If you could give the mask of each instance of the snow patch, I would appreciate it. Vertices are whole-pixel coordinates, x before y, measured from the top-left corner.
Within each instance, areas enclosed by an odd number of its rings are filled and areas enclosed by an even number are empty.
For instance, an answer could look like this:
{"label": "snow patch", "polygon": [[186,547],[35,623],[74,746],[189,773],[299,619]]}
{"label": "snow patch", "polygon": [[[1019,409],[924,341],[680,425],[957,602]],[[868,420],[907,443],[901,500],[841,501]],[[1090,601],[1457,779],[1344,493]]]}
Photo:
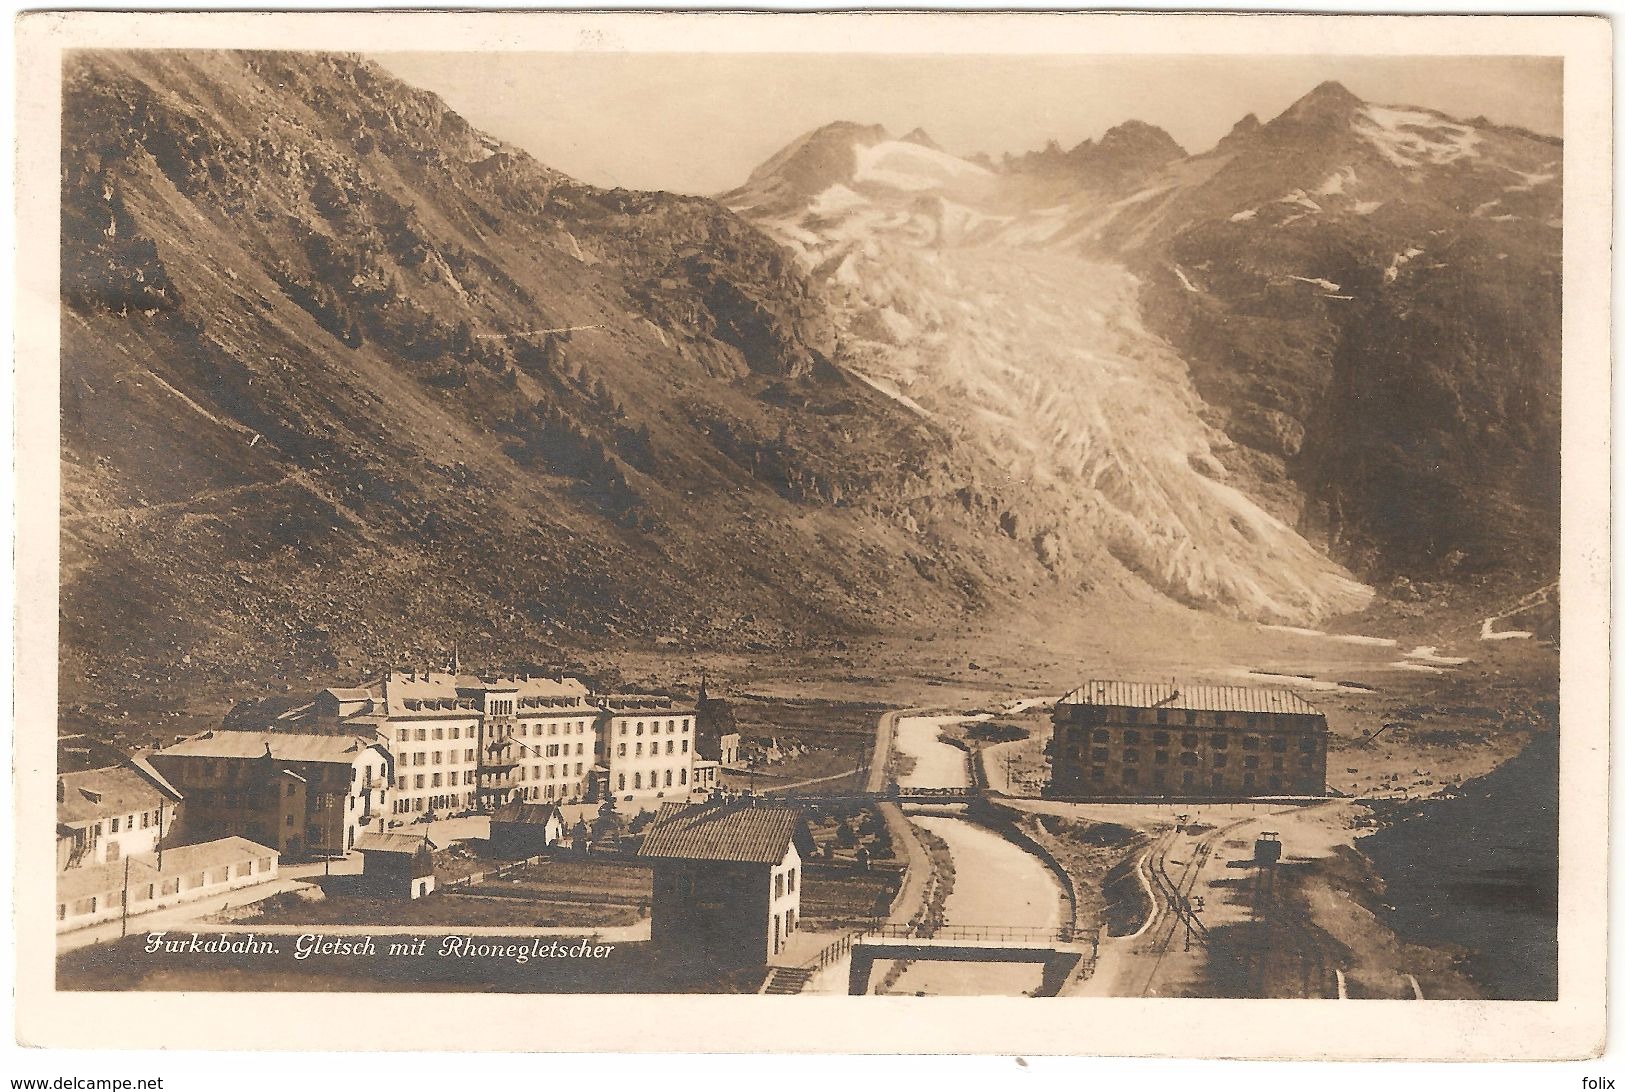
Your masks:
{"label": "snow patch", "polygon": [[1424,253],[1422,248],[1410,247],[1402,252],[1396,253],[1384,273],[1384,283],[1393,283],[1397,278],[1402,267],[1412,259]]}
{"label": "snow patch", "polygon": [[1328,292],[1336,292],[1340,291],[1341,286],[1323,278],[1312,278],[1293,275],[1289,275],[1290,279],[1302,282],[1316,285],[1323,288]]}
{"label": "snow patch", "polygon": [[1176,275],[1185,288],[1192,293],[1199,293],[1200,289],[1192,283],[1180,267],[1176,265],[1173,268]]}
{"label": "snow patch", "polygon": [[855,148],[856,165],[853,182],[874,184],[907,191],[934,190],[947,182],[984,178],[991,174],[985,168],[939,151],[911,143],[896,141],[887,141],[868,147]]}
{"label": "snow patch", "polygon": [[1451,657],[1438,655],[1438,646],[1419,646],[1406,653],[1406,659],[1442,666],[1458,666],[1469,662],[1468,657]]}
{"label": "snow patch", "polygon": [[1408,661],[1395,661],[1387,665],[1393,669],[1432,674],[1446,674],[1446,668]]}
{"label": "snow patch", "polygon": [[1308,196],[1302,189],[1296,189],[1277,199],[1277,203],[1297,205],[1315,213],[1322,211],[1322,207]]}
{"label": "snow patch", "polygon": [[1352,167],[1342,167],[1328,176],[1320,185],[1316,192],[1322,196],[1343,195],[1347,186],[1358,181],[1357,176]]}
{"label": "snow patch", "polygon": [[1535,636],[1531,631],[1518,630],[1494,631],[1494,623],[1500,619],[1496,617],[1484,619],[1481,626],[1480,639],[1487,640],[1530,639]]}
{"label": "snow patch", "polygon": [[1229,218],[1230,222],[1237,223],[1251,220],[1256,217],[1258,210],[1256,207],[1233,213]]}
{"label": "snow patch", "polygon": [[1389,161],[1403,169],[1415,168],[1423,164],[1442,165],[1465,157],[1478,155],[1477,146],[1483,139],[1475,129],[1426,112],[1378,106],[1366,106],[1361,112],[1367,123],[1355,123],[1355,131],[1369,142]]}
{"label": "snow patch", "polygon": [[1380,201],[1361,201],[1354,204],[1353,211],[1358,215],[1369,215],[1383,206],[1384,202]]}

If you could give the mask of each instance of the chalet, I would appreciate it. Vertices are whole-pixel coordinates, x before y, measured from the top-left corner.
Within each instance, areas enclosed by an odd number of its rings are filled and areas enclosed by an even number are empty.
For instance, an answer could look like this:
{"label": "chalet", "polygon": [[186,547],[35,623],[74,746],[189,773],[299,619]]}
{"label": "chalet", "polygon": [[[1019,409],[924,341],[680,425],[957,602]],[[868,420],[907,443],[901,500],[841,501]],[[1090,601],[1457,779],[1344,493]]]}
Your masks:
{"label": "chalet", "polygon": [[1272,796],[1325,796],[1328,731],[1325,715],[1289,689],[1112,681],[1092,681],[1066,694],[1054,708],[1053,775],[1049,794],[1063,798],[1230,800]]}
{"label": "chalet", "polygon": [[566,829],[561,811],[556,805],[512,800],[496,809],[491,815],[489,841],[491,855],[499,858],[522,859],[540,854],[563,841]]}
{"label": "chalet", "polygon": [[356,849],[363,857],[363,887],[371,894],[388,897],[415,899],[432,893],[436,887],[433,854],[434,845],[426,836],[370,833],[364,835],[356,842]]}
{"label": "chalet", "polygon": [[665,804],[647,829],[638,855],[653,865],[652,940],[657,946],[722,965],[743,966],[764,964],[779,952],[798,926],[802,862],[813,854],[813,842],[800,810],[743,799],[690,805]]}
{"label": "chalet", "polygon": [[124,856],[154,852],[162,839],[173,839],[182,794],[149,767],[132,760],[119,766],[62,774],[57,781],[57,870],[119,861]]}

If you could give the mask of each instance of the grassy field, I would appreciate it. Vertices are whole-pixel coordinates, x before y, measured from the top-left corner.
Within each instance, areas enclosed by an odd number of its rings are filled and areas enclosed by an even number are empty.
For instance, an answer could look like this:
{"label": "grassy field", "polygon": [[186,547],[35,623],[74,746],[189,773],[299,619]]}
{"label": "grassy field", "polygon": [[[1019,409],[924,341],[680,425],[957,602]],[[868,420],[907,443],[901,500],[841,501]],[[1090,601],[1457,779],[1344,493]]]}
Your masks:
{"label": "grassy field", "polygon": [[886,915],[900,883],[900,872],[878,869],[870,871],[810,868],[805,871],[801,902],[801,918],[808,928],[829,928]]}

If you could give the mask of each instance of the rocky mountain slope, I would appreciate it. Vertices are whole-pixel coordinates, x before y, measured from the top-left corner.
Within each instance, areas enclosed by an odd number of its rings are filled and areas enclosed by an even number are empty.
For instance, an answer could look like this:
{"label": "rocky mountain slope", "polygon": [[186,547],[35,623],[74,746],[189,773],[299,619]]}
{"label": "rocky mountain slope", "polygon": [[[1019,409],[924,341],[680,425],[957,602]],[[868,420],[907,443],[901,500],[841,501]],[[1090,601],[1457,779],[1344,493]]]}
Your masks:
{"label": "rocky mountain slope", "polygon": [[63,168],[63,685],[69,711],[92,722],[147,693],[194,695],[385,664],[438,662],[457,641],[468,662],[543,662],[559,648],[628,640],[740,647],[824,642],[841,633],[955,617],[1036,589],[1048,576],[1037,547],[1000,531],[1001,503],[974,451],[961,451],[948,431],[848,375],[834,360],[834,332],[803,271],[762,233],[708,200],[584,187],[471,128],[436,99],[355,58],[291,53],[76,53],[65,73]]}
{"label": "rocky mountain slope", "polygon": [[1191,155],[1154,127],[1131,121],[1066,153],[1055,147],[1022,157],[962,159],[858,125],[831,125],[792,144],[721,201],[783,240],[836,301],[839,348],[878,386],[933,416],[1048,499],[1063,544],[1103,533],[1113,553],[1170,595],[1254,617],[1327,615],[1358,602],[1363,592],[1326,554],[1365,581],[1457,579],[1499,570],[1555,570],[1560,335],[1561,143],[1550,138],[1419,109],[1366,104],[1337,84],[1324,84],[1267,124],[1249,115],[1214,149]]}

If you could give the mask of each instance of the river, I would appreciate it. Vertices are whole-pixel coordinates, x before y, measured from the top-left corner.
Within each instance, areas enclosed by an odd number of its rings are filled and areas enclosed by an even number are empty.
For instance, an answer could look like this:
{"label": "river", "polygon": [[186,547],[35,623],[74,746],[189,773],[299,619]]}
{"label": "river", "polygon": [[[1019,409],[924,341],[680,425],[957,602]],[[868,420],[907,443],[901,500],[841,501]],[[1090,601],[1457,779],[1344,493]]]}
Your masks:
{"label": "river", "polygon": [[[1061,889],[1043,862],[979,824],[944,814],[910,816],[913,823],[944,841],[954,862],[955,884],[944,906],[947,925],[1059,926],[1062,902]],[[913,963],[886,992],[896,994],[1020,996],[1035,991],[1042,981],[1042,967],[1037,964],[1014,964],[921,961]],[[948,787],[969,785],[965,752],[938,739],[941,727],[975,718],[963,717],[900,717],[897,723],[895,749],[915,759],[914,771],[898,780],[907,785]]]}

